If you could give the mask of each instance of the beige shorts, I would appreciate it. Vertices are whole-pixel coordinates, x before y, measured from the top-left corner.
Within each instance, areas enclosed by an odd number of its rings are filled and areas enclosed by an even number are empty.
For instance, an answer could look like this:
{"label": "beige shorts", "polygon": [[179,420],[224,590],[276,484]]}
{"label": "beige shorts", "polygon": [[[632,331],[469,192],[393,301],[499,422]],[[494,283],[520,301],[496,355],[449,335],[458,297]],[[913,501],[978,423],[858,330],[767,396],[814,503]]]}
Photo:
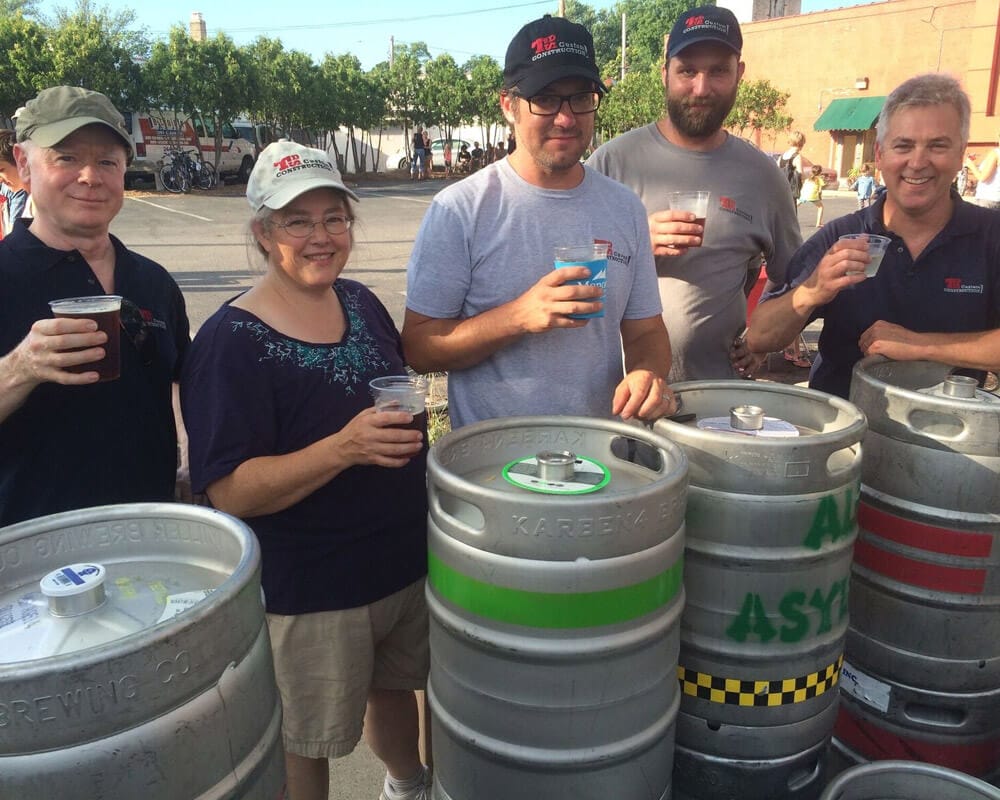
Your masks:
{"label": "beige shorts", "polygon": [[402,690],[424,689],[429,669],[428,616],[424,592],[424,577],[407,587],[367,606],[344,610],[296,615],[267,615],[278,687],[283,705],[283,738],[286,751],[310,758],[337,758],[351,753],[361,738],[368,693],[371,688]]}

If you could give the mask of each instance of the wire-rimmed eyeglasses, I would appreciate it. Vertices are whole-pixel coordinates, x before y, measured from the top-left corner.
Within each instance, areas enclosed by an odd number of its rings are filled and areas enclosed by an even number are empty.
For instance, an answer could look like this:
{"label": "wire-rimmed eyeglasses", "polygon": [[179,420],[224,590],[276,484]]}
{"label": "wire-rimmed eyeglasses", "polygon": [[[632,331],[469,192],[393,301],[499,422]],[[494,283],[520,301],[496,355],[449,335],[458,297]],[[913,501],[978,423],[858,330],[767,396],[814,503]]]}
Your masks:
{"label": "wire-rimmed eyeglasses", "polygon": [[291,236],[297,238],[305,238],[311,235],[315,229],[316,225],[322,225],[329,235],[340,235],[346,233],[351,227],[354,218],[336,215],[326,217],[321,221],[316,222],[305,219],[295,219],[282,223],[275,223],[275,226],[283,229]]}

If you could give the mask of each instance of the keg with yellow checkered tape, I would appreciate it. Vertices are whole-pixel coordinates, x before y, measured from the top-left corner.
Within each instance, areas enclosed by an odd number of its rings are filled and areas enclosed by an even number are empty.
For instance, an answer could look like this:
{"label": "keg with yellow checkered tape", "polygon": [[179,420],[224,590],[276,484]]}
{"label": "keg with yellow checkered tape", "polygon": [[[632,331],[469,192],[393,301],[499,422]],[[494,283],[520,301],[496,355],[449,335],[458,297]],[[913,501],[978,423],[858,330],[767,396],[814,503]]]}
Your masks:
{"label": "keg with yellow checkered tape", "polygon": [[738,381],[706,381],[676,384],[687,421],[660,420],[654,429],[680,445],[690,461],[690,482],[686,521],[685,575],[686,605],[682,620],[678,677],[682,700],[678,720],[674,786],[676,800],[774,800],[805,800],[818,794],[821,763],[835,722],[838,683],[847,621],[847,594],[860,474],[860,442],[866,427],[864,416],[849,402],[799,387]]}

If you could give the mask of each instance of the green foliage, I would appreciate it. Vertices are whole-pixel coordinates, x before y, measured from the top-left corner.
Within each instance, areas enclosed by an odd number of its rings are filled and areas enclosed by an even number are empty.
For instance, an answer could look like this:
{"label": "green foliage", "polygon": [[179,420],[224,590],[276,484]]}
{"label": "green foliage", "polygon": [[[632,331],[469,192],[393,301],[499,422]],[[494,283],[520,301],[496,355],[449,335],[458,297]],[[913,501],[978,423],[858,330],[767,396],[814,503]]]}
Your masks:
{"label": "green foliage", "polygon": [[753,81],[741,81],[735,103],[725,122],[726,126],[735,130],[741,137],[748,129],[755,132],[768,131],[777,132],[789,129],[794,119],[783,112],[790,94],[779,90],[766,80],[761,79]]}
{"label": "green foliage", "polygon": [[605,97],[598,112],[598,128],[607,139],[657,120],[663,115],[664,103],[664,90],[661,79],[661,69],[654,64],[641,71],[633,71],[628,73],[623,81],[619,81]]}
{"label": "green foliage", "polygon": [[468,77],[467,101],[464,108],[463,121],[470,124],[478,120],[482,127],[484,147],[490,140],[489,131],[496,126],[504,125],[505,121],[499,103],[499,93],[503,83],[503,74],[501,66],[490,56],[476,56],[465,63],[464,70]]}
{"label": "green foliage", "polygon": [[27,17],[36,17],[39,13],[39,0],[0,0],[0,18],[10,17],[18,13],[20,13]]}
{"label": "green foliage", "polygon": [[420,90],[422,96],[420,105],[428,110],[428,115],[434,117],[427,120],[428,124],[436,126],[445,131],[445,136],[449,138],[453,128],[461,124],[469,88],[465,73],[459,67],[451,55],[444,53],[424,65],[424,79],[421,83]]}
{"label": "green foliage", "polygon": [[0,75],[4,76],[0,82],[0,113],[9,118],[16,109],[36,94],[39,88],[36,82],[37,76],[48,73],[52,69],[51,52],[47,46],[48,32],[42,25],[19,14],[0,16]]}

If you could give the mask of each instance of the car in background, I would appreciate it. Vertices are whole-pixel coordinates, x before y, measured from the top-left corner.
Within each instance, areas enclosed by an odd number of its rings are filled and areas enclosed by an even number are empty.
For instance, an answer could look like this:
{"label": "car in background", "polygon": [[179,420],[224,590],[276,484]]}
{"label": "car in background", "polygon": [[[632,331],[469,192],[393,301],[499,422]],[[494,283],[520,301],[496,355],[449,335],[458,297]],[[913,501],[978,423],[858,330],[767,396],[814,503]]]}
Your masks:
{"label": "car in background", "polygon": [[[432,167],[433,171],[444,171],[444,147],[449,140],[445,138],[431,140]],[[410,168],[410,158],[405,150],[400,150],[388,157],[387,167],[405,170]],[[465,140],[452,138],[451,142],[452,148],[452,159],[453,167],[457,162],[457,155],[462,145],[472,149],[472,143]]]}

